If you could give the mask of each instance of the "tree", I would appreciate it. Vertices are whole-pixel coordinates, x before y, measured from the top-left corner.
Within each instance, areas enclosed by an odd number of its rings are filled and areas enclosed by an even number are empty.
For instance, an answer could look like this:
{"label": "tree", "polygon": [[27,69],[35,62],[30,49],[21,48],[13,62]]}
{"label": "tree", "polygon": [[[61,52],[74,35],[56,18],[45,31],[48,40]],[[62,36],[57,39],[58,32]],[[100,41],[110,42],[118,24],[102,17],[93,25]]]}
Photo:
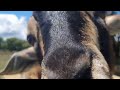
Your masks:
{"label": "tree", "polygon": [[0,49],[2,49],[2,45],[4,41],[2,37],[0,37]]}
{"label": "tree", "polygon": [[7,45],[7,49],[11,51],[19,51],[26,48],[30,46],[29,43],[28,45],[26,41],[15,38],[10,38],[6,40]]}
{"label": "tree", "polygon": [[29,43],[27,41],[15,38],[10,38],[6,40],[2,40],[4,39],[0,37],[0,49],[3,50],[17,51],[23,50],[24,49],[30,47]]}

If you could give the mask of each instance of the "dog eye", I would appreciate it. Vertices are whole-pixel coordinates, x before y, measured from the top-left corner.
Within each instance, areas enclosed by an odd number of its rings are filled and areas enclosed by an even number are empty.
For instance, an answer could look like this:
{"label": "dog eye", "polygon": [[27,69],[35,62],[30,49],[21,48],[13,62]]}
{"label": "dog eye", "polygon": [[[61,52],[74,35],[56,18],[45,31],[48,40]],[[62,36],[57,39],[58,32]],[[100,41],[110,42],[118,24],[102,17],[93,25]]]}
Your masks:
{"label": "dog eye", "polygon": [[36,38],[32,35],[28,35],[27,37],[27,41],[32,45],[34,45],[35,41],[36,43]]}

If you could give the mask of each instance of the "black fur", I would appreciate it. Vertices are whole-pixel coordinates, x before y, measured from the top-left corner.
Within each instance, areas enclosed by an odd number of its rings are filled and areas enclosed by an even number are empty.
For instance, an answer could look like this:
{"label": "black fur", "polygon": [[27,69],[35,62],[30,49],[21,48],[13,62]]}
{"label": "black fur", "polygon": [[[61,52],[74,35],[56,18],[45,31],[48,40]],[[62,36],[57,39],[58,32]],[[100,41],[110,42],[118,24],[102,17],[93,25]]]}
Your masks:
{"label": "black fur", "polygon": [[[45,68],[48,70],[46,72],[42,71],[48,75],[48,78],[53,79],[55,78],[60,79],[70,79],[87,78],[91,78],[91,74],[90,70],[91,66],[91,57],[94,53],[84,45],[80,42],[85,39],[84,38],[86,35],[83,33],[82,32],[86,26],[87,21],[83,13],[84,12],[74,11],[37,11],[33,12],[33,15],[37,21],[38,21],[43,39],[45,52],[43,63],[45,64]],[[108,36],[107,38],[106,30],[105,32],[103,27],[99,29],[104,30],[100,32],[100,40],[103,40],[100,44],[107,49],[104,52],[104,49],[101,49],[104,54],[105,55],[109,57],[107,48],[108,46],[106,43]],[[100,24],[99,25],[97,21],[94,21],[96,26],[101,27]],[[104,35],[101,35],[101,32],[103,33],[104,31]],[[106,53],[107,51],[107,55]]]}
{"label": "black fur", "polygon": [[[99,38],[100,50],[105,58],[111,70],[113,67],[113,63],[115,58],[114,53],[114,51],[112,51],[113,45],[112,46],[113,42],[114,44],[113,39],[110,43],[110,39],[112,39],[109,34],[107,28],[107,26],[104,20],[105,20],[105,15],[106,16],[104,13],[103,17],[104,15],[104,19],[102,16],[101,18],[101,14],[99,16],[99,13],[102,13],[102,12],[98,11],[100,12],[97,14],[95,14],[93,18],[93,22],[94,21],[96,26],[97,26],[99,34]],[[110,15],[113,13],[109,14]],[[105,13],[105,10],[104,12]]]}
{"label": "black fur", "polygon": [[[111,15],[115,14],[114,13],[113,11],[91,11],[93,12],[87,11],[89,12],[87,12],[89,16],[90,14],[90,16],[97,28],[98,30],[99,36],[98,40],[99,39],[100,50],[105,58],[111,70],[113,68],[113,64],[115,63],[113,63],[116,57],[115,58],[114,53],[113,46],[114,42],[113,41],[115,40],[112,40],[114,38],[110,37],[110,34],[109,34],[107,26],[105,22],[105,17]],[[110,40],[111,39],[111,42]]]}
{"label": "black fur", "polygon": [[34,36],[30,34],[28,35],[27,36],[27,40],[29,44],[33,46],[36,41],[36,40],[35,36]]}

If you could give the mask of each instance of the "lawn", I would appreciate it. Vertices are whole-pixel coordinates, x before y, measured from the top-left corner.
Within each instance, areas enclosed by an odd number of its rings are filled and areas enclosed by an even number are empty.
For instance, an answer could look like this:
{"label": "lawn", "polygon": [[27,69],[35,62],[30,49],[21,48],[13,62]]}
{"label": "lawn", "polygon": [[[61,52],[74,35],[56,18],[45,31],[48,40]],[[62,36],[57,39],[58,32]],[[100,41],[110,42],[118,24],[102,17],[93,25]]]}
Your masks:
{"label": "lawn", "polygon": [[[14,52],[6,51],[0,51],[0,70],[4,68],[3,67],[8,59],[9,59]],[[1,75],[0,77],[1,79]]]}
{"label": "lawn", "polygon": [[0,68],[1,70],[3,66],[6,62],[11,56],[14,52],[6,51],[0,51]]}

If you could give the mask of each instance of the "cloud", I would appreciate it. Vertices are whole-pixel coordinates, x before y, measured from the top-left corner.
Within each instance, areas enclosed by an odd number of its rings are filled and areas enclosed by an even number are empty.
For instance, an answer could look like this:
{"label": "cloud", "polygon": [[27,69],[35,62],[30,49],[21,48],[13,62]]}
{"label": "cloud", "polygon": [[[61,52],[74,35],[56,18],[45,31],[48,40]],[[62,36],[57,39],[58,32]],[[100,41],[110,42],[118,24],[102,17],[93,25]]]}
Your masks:
{"label": "cloud", "polygon": [[26,35],[27,25],[27,21],[25,17],[26,16],[21,16],[19,19],[16,15],[12,14],[0,14],[0,37],[3,37],[4,39],[12,37],[16,37],[17,38],[26,40]]}

